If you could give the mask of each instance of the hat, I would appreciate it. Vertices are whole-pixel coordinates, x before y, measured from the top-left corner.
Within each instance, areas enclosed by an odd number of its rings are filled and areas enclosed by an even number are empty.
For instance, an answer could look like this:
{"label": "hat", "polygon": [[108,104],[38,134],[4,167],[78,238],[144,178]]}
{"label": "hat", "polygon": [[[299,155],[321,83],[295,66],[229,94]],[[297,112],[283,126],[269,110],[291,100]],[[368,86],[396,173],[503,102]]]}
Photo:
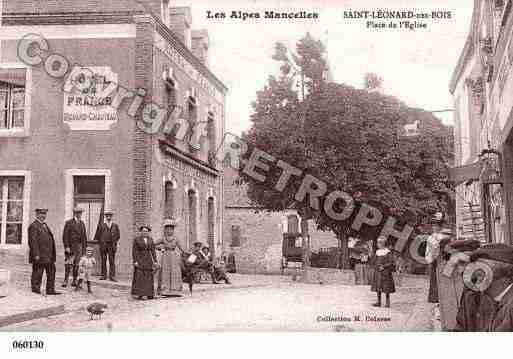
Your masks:
{"label": "hat", "polygon": [[112,215],[114,214],[112,210],[108,209],[104,211],[104,215]]}
{"label": "hat", "polygon": [[169,227],[167,226],[176,227],[178,225],[178,221],[173,218],[169,218],[164,220],[164,227]]}
{"label": "hat", "polygon": [[474,261],[480,259],[484,259],[496,261],[505,263],[513,265],[513,246],[504,244],[497,243],[492,245],[482,247],[472,252],[470,255],[471,260]]}
{"label": "hat", "polygon": [[139,227],[139,231],[143,231],[145,229],[149,232],[151,232],[151,227],[144,225]]}
{"label": "hat", "polygon": [[73,213],[79,213],[83,212],[83,209],[79,207],[75,207],[73,210]]}
{"label": "hat", "polygon": [[193,247],[200,246],[202,247],[203,245],[203,243],[198,241],[193,244],[195,246]]}
{"label": "hat", "polygon": [[47,213],[48,211],[48,209],[46,208],[36,208],[35,211],[37,213]]}

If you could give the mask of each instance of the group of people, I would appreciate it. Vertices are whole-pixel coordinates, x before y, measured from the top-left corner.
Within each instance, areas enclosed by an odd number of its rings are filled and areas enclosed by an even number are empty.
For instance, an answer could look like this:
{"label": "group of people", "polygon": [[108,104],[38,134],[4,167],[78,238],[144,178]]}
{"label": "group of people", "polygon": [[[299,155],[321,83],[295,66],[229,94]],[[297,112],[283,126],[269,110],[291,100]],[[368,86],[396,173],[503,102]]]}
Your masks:
{"label": "group of people", "polygon": [[[41,294],[42,275],[46,272],[46,295],[57,295],[62,294],[55,290],[56,258],[56,249],[54,236],[46,221],[48,209],[44,208],[36,208],[35,213],[36,218],[28,228],[29,252],[29,261],[32,265],[31,287],[32,293]],[[73,218],[65,222],[63,234],[65,277],[62,285],[63,289],[68,286],[70,275],[72,275],[72,281],[71,286],[80,291],[84,280],[87,284],[88,292],[92,293],[90,280],[96,261],[94,257],[94,249],[87,246],[87,235],[85,225],[81,218],[83,210],[77,207],[73,209]],[[112,220],[113,212],[107,209],[104,214],[105,221],[98,227],[95,237],[99,244],[101,260],[101,280],[107,280],[107,259],[109,262],[109,277],[111,281],[115,281],[115,254],[120,236],[119,227]]]}
{"label": "group of people", "polygon": [[[165,219],[164,224],[164,237],[158,241],[154,241],[151,236],[151,227],[142,225],[139,229],[140,234],[134,239],[132,251],[134,270],[131,295],[139,299],[153,299],[155,295],[169,297],[181,296],[183,288],[182,272],[186,261],[191,265],[210,274],[213,283],[217,284],[219,280],[224,280],[227,284],[231,284],[223,266],[214,264],[210,256],[210,249],[199,242],[194,243],[194,251],[184,258],[184,251],[174,233],[178,222],[174,219]],[[155,292],[155,278],[157,283]]]}
{"label": "group of people", "polygon": [[443,280],[443,276],[447,276],[446,284],[455,287],[446,295],[459,294],[454,279],[463,281],[463,289],[458,301],[456,317],[456,327],[446,329],[458,331],[513,331],[513,246],[500,243],[483,243],[476,239],[457,239],[453,232],[448,226],[442,213],[438,213],[432,218],[431,233],[426,238],[425,260],[429,265],[429,273],[430,279],[428,297],[428,303],[439,303],[439,282]]}

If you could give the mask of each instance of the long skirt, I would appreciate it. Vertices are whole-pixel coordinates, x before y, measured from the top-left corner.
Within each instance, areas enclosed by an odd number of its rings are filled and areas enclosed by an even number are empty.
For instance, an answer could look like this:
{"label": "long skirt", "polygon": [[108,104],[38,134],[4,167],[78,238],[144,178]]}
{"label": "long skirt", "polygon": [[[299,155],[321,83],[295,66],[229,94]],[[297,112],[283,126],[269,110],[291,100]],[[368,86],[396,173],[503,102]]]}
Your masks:
{"label": "long skirt", "polygon": [[134,271],[132,285],[132,289],[131,294],[135,296],[154,296],[154,275],[153,270],[135,268]]}
{"label": "long skirt", "polygon": [[430,283],[428,297],[428,302],[431,303],[438,303],[439,301],[438,291],[437,270],[437,262],[435,259],[429,266],[430,279]]}
{"label": "long skirt", "polygon": [[168,250],[163,253],[161,260],[161,282],[159,283],[162,296],[182,296],[182,275],[181,268],[180,264],[181,258],[180,254],[175,250]]}

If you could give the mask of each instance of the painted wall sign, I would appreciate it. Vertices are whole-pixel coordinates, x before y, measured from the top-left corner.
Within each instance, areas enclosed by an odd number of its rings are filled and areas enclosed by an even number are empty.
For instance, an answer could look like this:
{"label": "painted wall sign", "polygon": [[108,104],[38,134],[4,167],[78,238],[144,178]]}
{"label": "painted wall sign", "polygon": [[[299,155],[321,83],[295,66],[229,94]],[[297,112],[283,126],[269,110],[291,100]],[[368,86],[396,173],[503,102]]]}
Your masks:
{"label": "painted wall sign", "polygon": [[118,79],[118,75],[112,71],[110,67],[105,66],[103,67],[87,67],[87,70],[91,71],[92,84],[89,88],[81,90],[74,85],[70,92],[64,92],[64,96],[63,109],[64,109],[63,120],[72,130],[109,130],[112,124],[118,122],[118,115],[116,109],[111,106],[113,97],[117,92],[112,89],[117,89]]}

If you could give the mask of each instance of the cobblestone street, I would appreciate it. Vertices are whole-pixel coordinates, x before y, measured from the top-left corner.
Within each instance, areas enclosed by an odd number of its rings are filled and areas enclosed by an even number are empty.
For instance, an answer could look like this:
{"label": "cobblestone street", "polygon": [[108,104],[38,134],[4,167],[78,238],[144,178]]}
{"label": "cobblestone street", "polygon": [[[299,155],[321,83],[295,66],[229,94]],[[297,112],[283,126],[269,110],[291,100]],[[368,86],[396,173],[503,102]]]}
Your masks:
{"label": "cobblestone street", "polygon": [[[103,288],[98,290],[91,296],[81,293],[71,293],[60,296],[59,300],[70,301],[65,314],[16,324],[2,328],[3,331],[123,331],[127,330],[148,331],[304,331],[348,331],[359,330],[370,331],[374,330],[397,331],[433,331],[433,307],[427,303],[425,289],[417,288],[403,288],[393,295],[391,308],[375,308],[370,305],[376,299],[366,286],[319,285],[283,281],[287,278],[277,276],[252,287],[222,287],[199,291],[181,298],[156,299],[151,301],[137,301],[130,298],[127,291],[112,290]],[[101,301],[109,304],[109,308],[101,320],[90,320],[83,306],[95,301]],[[329,317],[338,319],[333,321]]]}

